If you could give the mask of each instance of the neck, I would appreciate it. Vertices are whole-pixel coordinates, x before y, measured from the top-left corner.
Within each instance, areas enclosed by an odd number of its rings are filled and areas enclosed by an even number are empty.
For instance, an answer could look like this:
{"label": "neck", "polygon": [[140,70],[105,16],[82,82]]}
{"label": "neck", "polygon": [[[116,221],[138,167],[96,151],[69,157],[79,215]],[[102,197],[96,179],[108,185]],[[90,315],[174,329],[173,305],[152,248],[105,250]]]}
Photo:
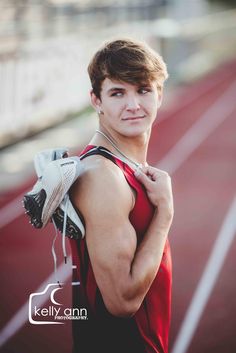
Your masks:
{"label": "neck", "polygon": [[148,144],[150,136],[150,132],[145,133],[134,137],[126,136],[120,134],[114,131],[110,131],[102,126],[99,126],[98,130],[105,134],[108,138],[112,140],[113,144],[103,135],[100,133],[96,133],[89,144],[100,145],[107,148],[115,154],[119,155],[119,151],[117,151],[116,147],[129,158],[133,161],[137,163],[141,163],[143,165],[147,165],[146,160]]}

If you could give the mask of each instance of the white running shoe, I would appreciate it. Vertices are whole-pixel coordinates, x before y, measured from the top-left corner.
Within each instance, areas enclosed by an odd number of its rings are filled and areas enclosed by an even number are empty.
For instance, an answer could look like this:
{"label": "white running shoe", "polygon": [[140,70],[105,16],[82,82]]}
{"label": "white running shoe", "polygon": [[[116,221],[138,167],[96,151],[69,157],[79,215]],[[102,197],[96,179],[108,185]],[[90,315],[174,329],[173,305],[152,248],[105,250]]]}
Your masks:
{"label": "white running shoe", "polygon": [[[82,217],[81,215],[79,216],[71,202],[69,196],[66,198],[65,196],[64,198],[57,209],[55,211],[52,216],[53,221],[55,224],[58,230],[63,234],[63,230],[67,236],[72,239],[79,239],[84,237],[85,235],[85,228],[83,223],[81,219]],[[65,222],[65,218],[66,216],[66,220]]]}
{"label": "white running shoe", "polygon": [[[71,186],[81,173],[82,167],[79,157],[67,157],[67,149],[62,149],[46,150],[38,153],[35,157],[34,162],[38,180],[31,191],[24,195],[23,202],[24,207],[31,220],[31,224],[36,228],[42,228],[46,226],[52,217],[57,228],[61,231],[64,229],[66,235],[72,238],[78,239],[84,236],[85,232],[84,226],[74,208],[67,194]],[[64,220],[67,223],[64,225]]]}

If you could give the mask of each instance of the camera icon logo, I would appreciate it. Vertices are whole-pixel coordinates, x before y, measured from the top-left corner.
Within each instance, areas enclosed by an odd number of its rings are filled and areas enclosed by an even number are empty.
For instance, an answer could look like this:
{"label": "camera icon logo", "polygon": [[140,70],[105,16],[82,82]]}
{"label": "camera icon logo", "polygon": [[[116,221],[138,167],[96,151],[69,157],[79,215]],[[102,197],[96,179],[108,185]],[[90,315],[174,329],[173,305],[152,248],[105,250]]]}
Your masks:
{"label": "camera icon logo", "polygon": [[[31,293],[29,297],[29,307],[28,314],[29,322],[34,325],[64,324],[67,320],[88,320],[88,312],[87,308],[83,307],[66,307],[55,299],[56,292],[63,289],[63,286],[58,286],[58,283],[51,283],[46,285],[46,287],[43,291]],[[81,282],[72,282],[72,285],[79,285]]]}
{"label": "camera icon logo", "polygon": [[[64,324],[64,322],[60,322],[60,313],[62,309],[62,304],[56,301],[54,297],[55,293],[64,287],[58,287],[58,283],[52,283],[48,284],[44,290],[40,292],[31,293],[29,297],[29,306],[28,315],[30,324],[38,325],[47,324],[45,325],[52,324]],[[49,305],[45,305],[46,302],[50,304]]]}

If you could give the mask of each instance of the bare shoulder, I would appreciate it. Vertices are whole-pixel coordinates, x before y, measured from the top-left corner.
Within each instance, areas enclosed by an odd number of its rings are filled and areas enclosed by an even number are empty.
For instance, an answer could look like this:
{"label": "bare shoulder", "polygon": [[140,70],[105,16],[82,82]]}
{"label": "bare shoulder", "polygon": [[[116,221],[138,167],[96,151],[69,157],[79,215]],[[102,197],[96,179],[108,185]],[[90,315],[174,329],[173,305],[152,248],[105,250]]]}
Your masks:
{"label": "bare shoulder", "polygon": [[115,208],[121,207],[129,213],[133,206],[134,201],[132,192],[120,168],[111,161],[101,156],[96,155],[88,157],[81,162],[83,166],[83,171],[82,173],[72,187],[70,193],[72,200],[78,209],[83,213],[89,209],[91,213],[98,212],[101,208],[105,209],[111,205]]}

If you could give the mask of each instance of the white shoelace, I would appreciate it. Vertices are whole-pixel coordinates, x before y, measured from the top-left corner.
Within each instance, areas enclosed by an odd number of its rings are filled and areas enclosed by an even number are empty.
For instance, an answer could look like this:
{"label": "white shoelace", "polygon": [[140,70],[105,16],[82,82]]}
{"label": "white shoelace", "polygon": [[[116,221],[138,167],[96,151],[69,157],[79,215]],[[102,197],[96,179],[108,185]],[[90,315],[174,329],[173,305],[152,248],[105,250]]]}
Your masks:
{"label": "white shoelace", "polygon": [[[67,260],[66,243],[66,229],[67,215],[69,200],[69,196],[67,193],[65,196],[66,201],[65,204],[64,217],[63,222],[62,241],[62,247],[65,264],[67,264]],[[52,217],[52,222],[54,226],[55,230],[55,235],[53,239],[51,251],[52,251],[53,260],[54,264],[54,269],[55,279],[59,286],[61,287],[60,281],[58,277],[57,266],[57,257],[55,249],[55,245],[58,235],[58,231],[57,227],[53,218]]]}
{"label": "white shoelace", "polygon": [[58,284],[60,288],[61,286],[60,281],[58,277],[57,266],[57,258],[55,250],[55,243],[57,239],[58,235],[58,230],[55,223],[53,217],[52,220],[55,230],[55,235],[53,239],[51,251],[52,251],[53,260],[54,264],[54,272],[55,276],[55,280]]}
{"label": "white shoelace", "polygon": [[65,206],[64,215],[63,224],[62,241],[62,246],[64,258],[65,264],[67,263],[67,258],[66,247],[65,240],[66,234],[66,230],[67,214],[69,201],[69,197],[68,192],[65,196],[65,201],[66,199]]}

